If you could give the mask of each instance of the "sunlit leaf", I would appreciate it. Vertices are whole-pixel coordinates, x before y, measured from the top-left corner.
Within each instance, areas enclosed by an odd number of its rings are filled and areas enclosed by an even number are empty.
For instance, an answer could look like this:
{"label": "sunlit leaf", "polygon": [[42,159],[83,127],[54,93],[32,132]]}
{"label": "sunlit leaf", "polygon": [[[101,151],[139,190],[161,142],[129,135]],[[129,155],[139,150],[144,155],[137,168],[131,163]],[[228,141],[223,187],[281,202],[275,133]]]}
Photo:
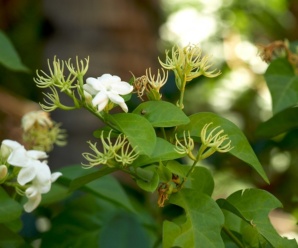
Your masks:
{"label": "sunlit leaf", "polygon": [[149,101],[142,103],[132,112],[143,116],[155,127],[171,127],[189,123],[189,119],[180,108],[171,103],[163,101]]}
{"label": "sunlit leaf", "polygon": [[22,63],[20,58],[16,51],[11,42],[5,34],[1,31],[0,32],[0,64],[1,64],[11,70],[27,72],[30,70]]}
{"label": "sunlit leaf", "polygon": [[185,129],[186,130],[190,131],[191,136],[200,137],[201,131],[205,124],[212,122],[213,124],[209,126],[210,130],[218,126],[219,126],[224,130],[224,134],[227,134],[231,142],[231,147],[234,147],[228,152],[236,157],[242,160],[248,164],[257,171],[262,178],[267,182],[269,182],[267,176],[264,171],[263,168],[255,154],[247,139],[243,133],[235,124],[228,120],[213,113],[205,112],[200,112],[202,113],[195,114],[190,117],[191,122],[187,125],[182,126],[178,128],[178,131],[182,133]]}
{"label": "sunlit leaf", "polygon": [[224,247],[224,244],[220,235],[221,228],[224,222],[224,218],[222,213],[215,201],[205,194],[203,194],[192,189],[184,189],[177,193],[170,196],[170,203],[180,206],[185,210],[186,220],[183,224],[181,221],[175,222],[175,220],[172,222],[166,221],[164,227],[163,232],[164,248],[175,247],[202,247],[202,243],[204,247],[217,248]]}
{"label": "sunlit leaf", "polygon": [[296,76],[293,67],[286,59],[280,58],[271,62],[264,75],[266,81],[272,97],[273,113],[277,113],[287,108],[292,106],[298,102],[298,76]]}

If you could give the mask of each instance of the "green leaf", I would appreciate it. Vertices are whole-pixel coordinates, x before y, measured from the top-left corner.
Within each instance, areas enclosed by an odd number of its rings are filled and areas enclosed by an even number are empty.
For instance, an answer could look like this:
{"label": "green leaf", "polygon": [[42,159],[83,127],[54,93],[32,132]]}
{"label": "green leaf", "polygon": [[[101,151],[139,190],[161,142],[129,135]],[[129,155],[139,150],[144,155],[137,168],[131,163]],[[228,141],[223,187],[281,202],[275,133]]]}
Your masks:
{"label": "green leaf", "polygon": [[218,205],[208,196],[192,189],[184,189],[175,194],[172,194],[169,201],[174,204],[184,208],[186,216],[186,221],[181,224],[181,220],[172,222],[164,222],[163,232],[164,248],[176,246],[179,247],[202,247],[202,246],[210,248],[217,248],[224,247],[224,244],[220,235],[221,229],[224,222],[224,217]]}
{"label": "green leaf", "polygon": [[277,113],[287,108],[292,106],[298,102],[298,76],[296,76],[292,66],[287,60],[283,58],[279,58],[271,62],[264,75],[266,81],[270,92],[271,93],[273,109],[273,113]]}
{"label": "green leaf", "polygon": [[[41,248],[56,247],[70,247],[75,248],[88,247],[116,247],[123,248],[130,243],[130,247],[134,247],[131,243],[135,238],[136,244],[140,244],[141,240],[147,244],[150,244],[144,226],[143,221],[139,219],[139,215],[127,212],[110,202],[91,194],[76,194],[65,202],[64,209],[57,215],[55,215],[51,221],[52,227],[48,232],[43,234]],[[108,246],[109,244],[114,244],[115,241],[119,245],[113,246],[115,245]],[[143,213],[141,217],[145,217]],[[113,236],[115,240],[111,240]],[[133,236],[138,234],[138,237]],[[147,246],[143,244],[145,248]]]}
{"label": "green leaf", "polygon": [[234,148],[228,152],[242,160],[248,164],[257,171],[262,178],[268,183],[270,183],[259,161],[254,152],[247,139],[243,133],[235,124],[228,120],[213,113],[205,112],[195,114],[190,117],[190,124],[183,126],[178,127],[178,133],[183,133],[184,130],[189,130],[191,135],[195,137],[200,137],[201,131],[205,124],[212,122],[213,123],[209,128],[211,129],[220,126],[224,130],[224,134],[227,134],[231,142],[231,146]]}
{"label": "green leaf", "polygon": [[189,123],[189,119],[180,108],[171,103],[163,101],[149,101],[142,103],[132,112],[143,116],[155,127],[172,127]]}
{"label": "green leaf", "polygon": [[5,32],[0,31],[0,64],[11,70],[18,71],[28,72],[30,70],[22,63],[20,58],[12,44],[8,38],[4,33]]}
{"label": "green leaf", "polygon": [[132,147],[136,147],[140,154],[144,154],[150,156],[154,149],[156,141],[156,135],[154,129],[148,120],[143,117],[136,114],[128,113],[120,113],[113,115],[109,115],[108,119],[115,125],[117,129],[126,135]]}
{"label": "green leaf", "polygon": [[204,167],[198,166],[199,167],[195,167],[193,172],[192,172],[190,180],[191,180],[191,188],[196,191],[198,192],[198,191],[206,194],[210,196],[212,195],[214,188],[214,182],[213,177],[208,169]]}
{"label": "green leaf", "polygon": [[[286,245],[293,242],[282,238],[276,231],[273,227],[268,217],[269,212],[274,209],[282,206],[282,204],[272,195],[266,191],[258,189],[248,189],[246,190],[241,190],[234,193],[225,200],[221,199],[217,201],[220,207],[230,212],[239,217],[243,220],[239,231],[242,235],[244,242],[249,244],[251,248],[252,247],[259,247],[255,245],[258,245],[260,243],[268,242],[275,248],[289,247]],[[231,229],[237,230],[237,228],[233,227],[233,223],[237,223],[234,221],[230,221],[229,224]]]}
{"label": "green leaf", "polygon": [[261,124],[258,128],[256,133],[260,136],[269,138],[274,137],[285,132],[298,128],[298,107],[292,107],[294,108],[289,108],[282,111],[273,116],[272,118]]}
{"label": "green leaf", "polygon": [[157,162],[175,159],[176,159],[186,156],[180,154],[175,151],[175,146],[170,143],[167,141],[161,138],[157,137],[156,139],[156,143],[153,151],[151,155],[150,156],[142,155],[137,158],[133,163],[133,166],[137,167],[139,166],[152,164]]}
{"label": "green leaf", "polygon": [[0,223],[3,223],[12,221],[20,217],[20,216],[22,212],[22,206],[8,195],[4,189],[0,186]]}
{"label": "green leaf", "polygon": [[[104,198],[109,201],[121,206],[133,212],[135,211],[130,202],[127,195],[122,187],[118,181],[113,177],[109,175],[102,176],[102,171],[103,170],[96,171],[96,169],[91,169],[85,170],[81,168],[78,164],[77,166],[69,166],[65,167],[60,170],[63,175],[62,178],[63,184],[68,181],[71,189],[77,189],[78,184],[72,183],[79,178],[83,178],[86,183],[85,177],[91,176],[94,180],[84,185],[80,182],[80,186],[82,186],[82,189],[93,194]],[[101,177],[96,179],[95,176],[98,176],[100,174]],[[90,174],[86,176],[86,173],[90,173]],[[101,173],[97,173],[100,171]],[[92,173],[89,172],[92,171]]]}
{"label": "green leaf", "polygon": [[138,186],[144,190],[149,192],[153,192],[157,189],[159,182],[159,176],[156,170],[156,167],[154,166],[150,166],[143,168],[139,167],[136,169],[136,173],[139,178],[136,179],[136,182]]}
{"label": "green leaf", "polygon": [[[133,215],[128,215],[124,213],[120,213],[114,215],[109,222],[105,224],[102,230],[99,240],[99,246],[97,247],[106,248],[116,247],[119,248],[150,248],[149,239],[140,223],[138,221]],[[119,230],[121,231],[114,231]]]}
{"label": "green leaf", "polygon": [[0,247],[3,248],[10,248],[23,247],[21,248],[31,247],[30,245],[26,244],[22,237],[16,233],[15,233],[5,226],[6,225],[0,224]]}
{"label": "green leaf", "polygon": [[158,167],[157,168],[157,172],[159,176],[161,182],[168,182],[172,181],[172,173],[169,169],[169,168],[164,165],[160,162]]}

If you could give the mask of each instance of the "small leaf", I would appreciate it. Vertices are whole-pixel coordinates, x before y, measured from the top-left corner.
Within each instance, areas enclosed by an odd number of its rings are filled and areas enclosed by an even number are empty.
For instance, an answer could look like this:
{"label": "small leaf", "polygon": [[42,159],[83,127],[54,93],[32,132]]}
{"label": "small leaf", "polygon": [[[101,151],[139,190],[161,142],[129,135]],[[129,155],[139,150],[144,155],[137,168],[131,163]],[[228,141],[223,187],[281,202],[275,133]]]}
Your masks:
{"label": "small leaf", "polygon": [[[220,234],[222,226],[224,222],[224,217],[220,209],[213,199],[206,195],[198,192],[192,189],[183,189],[177,193],[171,195],[169,202],[185,209],[186,221],[181,224],[181,221],[171,223],[167,222],[165,223],[163,231],[164,244],[170,244],[170,246],[163,246],[167,248],[175,246],[180,247],[202,247],[202,243],[206,247],[212,247],[216,248],[225,247]],[[172,242],[168,239],[174,240]]]}
{"label": "small leaf", "polygon": [[8,38],[4,33],[5,32],[0,31],[0,64],[1,64],[11,70],[27,72],[30,70],[22,63],[20,58],[12,44]]}
{"label": "small leaf", "polygon": [[153,192],[157,189],[159,182],[159,176],[156,170],[156,167],[154,166],[150,166],[143,168],[139,167],[136,169],[136,173],[138,177],[136,180],[137,185],[144,190],[149,192]]}
{"label": "small leaf", "polygon": [[175,159],[180,158],[186,156],[180,154],[175,151],[175,146],[170,143],[167,141],[161,138],[157,137],[156,140],[156,144],[152,153],[151,156],[141,155],[133,162],[133,166],[137,167],[139,166],[152,164],[157,162]]}
{"label": "small leaf", "polygon": [[144,154],[150,156],[155,146],[156,141],[156,137],[155,130],[147,119],[143,117],[136,114],[128,113],[118,113],[120,114],[111,115],[110,114],[108,118],[111,123],[116,126],[116,130],[117,129],[126,135],[132,147],[136,147],[140,154]]}
{"label": "small leaf", "polygon": [[171,103],[163,101],[149,101],[142,103],[132,112],[143,116],[155,127],[172,127],[189,123],[189,119],[180,108]]}
{"label": "small leaf", "polygon": [[184,130],[189,130],[191,135],[195,137],[200,137],[201,131],[205,124],[212,122],[213,123],[210,127],[210,129],[219,126],[224,130],[224,134],[227,134],[231,142],[231,147],[234,147],[228,152],[236,157],[242,160],[248,164],[257,171],[262,178],[268,183],[270,183],[260,163],[243,132],[232,122],[213,113],[204,112],[196,114],[190,116],[191,123],[187,125],[178,127],[178,132],[183,133]]}
{"label": "small leaf", "polygon": [[4,189],[0,186],[0,223],[3,223],[12,221],[20,217],[20,216],[22,212],[22,206],[8,195]]}
{"label": "small leaf", "polygon": [[279,58],[271,62],[264,75],[266,81],[271,94],[272,99],[273,111],[275,113],[279,112],[287,108],[292,106],[298,102],[298,75],[296,77],[292,66],[287,60],[283,58]]}
{"label": "small leaf", "polygon": [[294,108],[289,108],[282,111],[273,116],[272,118],[261,124],[260,125],[257,130],[257,135],[268,138],[274,137],[285,132],[298,128],[298,107],[292,107]]}

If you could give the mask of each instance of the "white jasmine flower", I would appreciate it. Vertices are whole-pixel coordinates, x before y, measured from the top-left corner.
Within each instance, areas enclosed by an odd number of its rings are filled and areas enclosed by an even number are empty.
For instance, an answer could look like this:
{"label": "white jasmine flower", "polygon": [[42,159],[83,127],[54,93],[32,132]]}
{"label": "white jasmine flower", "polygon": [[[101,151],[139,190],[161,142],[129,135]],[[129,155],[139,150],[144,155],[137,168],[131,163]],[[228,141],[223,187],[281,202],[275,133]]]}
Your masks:
{"label": "white jasmine flower", "polygon": [[42,162],[39,160],[47,158],[47,154],[42,151],[31,150],[27,151],[22,145],[15,141],[9,140],[4,140],[2,143],[12,151],[8,157],[7,162],[11,165],[16,166],[21,168],[17,177],[17,181],[22,187],[29,183],[29,187],[25,190],[25,194],[29,201],[24,205],[25,212],[30,212],[34,210],[39,204],[41,200],[41,195],[49,192],[51,187],[51,183],[55,181],[58,177],[62,175],[61,172],[51,173],[49,166],[46,164],[46,160]]}
{"label": "white jasmine flower", "polygon": [[89,77],[86,81],[86,84],[83,86],[85,91],[89,94],[93,96],[92,104],[98,108],[98,111],[102,111],[106,106],[108,104],[109,100],[114,103],[120,106],[123,111],[127,112],[128,110],[127,106],[124,100],[120,95],[124,95],[128,94],[133,91],[133,86],[128,83],[123,81],[117,76],[113,76],[109,74],[104,74],[100,77],[96,78]]}
{"label": "white jasmine flower", "polygon": [[[18,176],[18,182],[22,185],[24,185],[28,180],[32,182],[31,183],[30,187],[26,189],[25,194],[28,199],[28,201],[24,204],[24,208],[26,212],[31,212],[38,206],[41,201],[41,194],[44,194],[49,192],[51,187],[51,183],[52,183],[57,180],[58,177],[62,175],[60,172],[56,172],[51,174],[50,170],[47,164],[43,162],[37,161],[40,163],[35,163],[34,166],[28,167],[32,170],[32,174],[24,172],[19,178]],[[26,168],[22,168],[21,171],[25,169]],[[33,175],[33,180],[32,178]]]}

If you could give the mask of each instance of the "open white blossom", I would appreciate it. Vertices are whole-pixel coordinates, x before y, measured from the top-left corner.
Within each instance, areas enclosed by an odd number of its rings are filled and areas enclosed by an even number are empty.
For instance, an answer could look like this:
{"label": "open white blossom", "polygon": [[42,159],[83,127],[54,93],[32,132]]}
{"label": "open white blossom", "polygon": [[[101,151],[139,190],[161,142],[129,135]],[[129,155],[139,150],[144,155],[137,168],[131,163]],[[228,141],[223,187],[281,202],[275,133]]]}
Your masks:
{"label": "open white blossom", "polygon": [[11,165],[16,166],[21,168],[17,177],[17,182],[22,186],[28,185],[29,187],[25,190],[25,194],[29,201],[24,205],[25,212],[30,212],[34,210],[39,204],[41,200],[41,195],[49,192],[51,188],[51,183],[55,181],[58,177],[62,175],[60,172],[51,173],[49,166],[46,163],[46,161],[41,162],[40,160],[47,158],[47,154],[42,151],[31,150],[27,151],[22,145],[15,141],[9,140],[4,140],[1,144],[11,149],[11,153],[8,157],[7,162]]}
{"label": "open white blossom", "polygon": [[89,94],[93,96],[92,104],[98,108],[98,111],[102,111],[106,106],[108,104],[109,100],[114,103],[120,106],[123,111],[127,112],[128,108],[124,99],[119,95],[125,95],[131,93],[133,90],[133,86],[126,82],[121,81],[120,77],[113,75],[108,74],[104,74],[100,77],[96,78],[89,77],[83,87],[85,91]]}

